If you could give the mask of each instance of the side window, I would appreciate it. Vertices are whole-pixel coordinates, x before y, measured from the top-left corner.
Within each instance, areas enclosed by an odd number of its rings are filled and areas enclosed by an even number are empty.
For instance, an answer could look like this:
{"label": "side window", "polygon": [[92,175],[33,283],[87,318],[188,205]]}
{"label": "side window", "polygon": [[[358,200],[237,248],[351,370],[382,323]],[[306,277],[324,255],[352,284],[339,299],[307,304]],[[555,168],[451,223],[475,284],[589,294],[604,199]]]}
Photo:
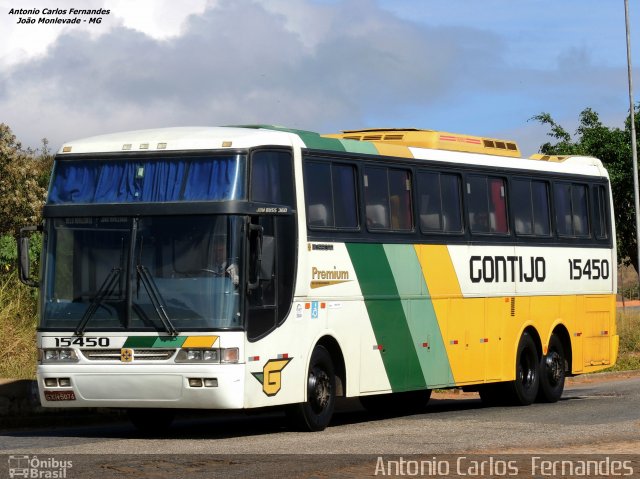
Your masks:
{"label": "side window", "polygon": [[540,181],[521,179],[515,179],[512,183],[511,203],[514,220],[516,234],[521,235],[550,236],[549,208],[548,187],[546,182]]}
{"label": "side window", "polygon": [[472,233],[490,233],[505,234],[509,233],[506,206],[506,187],[505,180],[501,178],[484,176],[474,175],[467,178],[466,190],[466,197],[468,205],[469,217],[469,223]]}
{"label": "side window", "polygon": [[387,180],[386,169],[382,168],[370,168],[365,168],[364,179],[366,214],[367,227],[371,230],[388,230],[390,226],[389,211],[389,196]]}
{"label": "side window", "polygon": [[327,227],[334,226],[333,207],[332,192],[330,187],[331,183],[331,168],[329,163],[306,162],[304,166],[304,180],[306,199],[306,208],[307,222],[310,227]]}
{"label": "side window", "polygon": [[574,234],[577,236],[589,236],[588,202],[587,197],[587,185],[573,185],[572,187],[572,196],[573,218]]}
{"label": "side window", "polygon": [[462,227],[460,201],[460,180],[457,175],[426,172],[420,172],[417,176],[420,227],[422,232],[427,233],[437,232],[448,233],[461,233]]}
{"label": "side window", "polygon": [[413,227],[412,209],[411,176],[409,170],[388,169],[388,176],[390,199],[391,229],[401,231],[410,231]]}
{"label": "side window", "polygon": [[352,165],[307,161],[304,166],[304,175],[307,215],[307,222],[310,227],[347,228],[358,228],[358,223],[355,174],[355,169]]}
{"label": "side window", "polygon": [[367,227],[372,230],[410,231],[413,227],[411,181],[411,175],[408,170],[387,168],[367,167],[364,173],[365,198]]}
{"label": "side window", "polygon": [[251,197],[252,201],[294,206],[295,200],[293,180],[293,169],[291,153],[283,151],[272,151],[260,150],[253,153],[251,160]]}
{"label": "side window", "polygon": [[607,191],[602,185],[598,185],[593,188],[594,196],[594,206],[595,204],[594,213],[595,213],[594,224],[595,235],[597,239],[608,239],[608,229],[607,214],[608,210]]}
{"label": "side window", "polygon": [[589,236],[589,226],[587,192],[587,186],[582,184],[560,183],[554,184],[554,197],[557,229],[560,236],[579,236],[584,237]]}

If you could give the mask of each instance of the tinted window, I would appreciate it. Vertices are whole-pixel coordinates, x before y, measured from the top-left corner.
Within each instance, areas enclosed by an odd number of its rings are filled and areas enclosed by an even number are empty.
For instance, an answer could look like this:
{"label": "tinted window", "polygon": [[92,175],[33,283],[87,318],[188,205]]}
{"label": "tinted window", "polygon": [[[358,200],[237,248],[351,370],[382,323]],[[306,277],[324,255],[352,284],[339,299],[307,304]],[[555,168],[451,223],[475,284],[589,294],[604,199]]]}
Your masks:
{"label": "tinted window", "polygon": [[598,239],[604,239],[608,238],[607,217],[608,205],[606,191],[603,186],[596,186],[594,189],[594,200],[596,217],[594,221],[595,234]]}
{"label": "tinted window", "polygon": [[364,179],[367,226],[372,230],[386,230],[407,231],[412,229],[413,225],[411,196],[411,176],[408,170],[369,167],[365,169]]}
{"label": "tinted window", "polygon": [[560,236],[589,236],[589,229],[587,193],[587,185],[564,183],[556,183],[554,186],[554,197],[557,229]]}
{"label": "tinted window", "polygon": [[390,198],[391,226],[392,230],[411,230],[413,222],[412,217],[411,190],[411,179],[409,171],[403,170],[388,169],[388,175]]}
{"label": "tinted window", "polygon": [[574,234],[577,236],[589,236],[588,206],[587,199],[587,185],[572,185],[572,196],[573,218]]}
{"label": "tinted window", "polygon": [[529,235],[546,236],[550,235],[548,188],[546,183],[541,181],[521,180],[517,179],[512,182],[513,189],[511,193],[511,202],[516,234],[521,235]]}
{"label": "tinted window", "polygon": [[481,176],[470,176],[467,180],[467,198],[469,214],[469,222],[472,233],[508,233],[508,226],[506,208],[506,192],[505,181],[500,178]]}
{"label": "tinted window", "polygon": [[306,162],[304,169],[304,175],[306,199],[307,211],[306,210],[308,226],[325,227],[331,227],[335,225],[333,214],[333,204],[331,186],[331,168],[329,163],[322,163]]}
{"label": "tinted window", "polygon": [[460,201],[460,181],[457,175],[421,172],[418,177],[420,228],[424,232],[462,232]]}
{"label": "tinted window", "polygon": [[334,164],[332,167],[332,181],[334,205],[335,226],[339,228],[358,228],[357,206],[356,193],[355,170],[353,166],[347,165]]}
{"label": "tinted window", "polygon": [[390,222],[389,217],[389,198],[386,169],[380,168],[366,168],[364,178],[365,193],[366,215],[367,225],[369,229],[389,229]]}
{"label": "tinted window", "polygon": [[257,151],[252,156],[251,187],[251,197],[253,201],[294,206],[295,199],[293,185],[293,174],[291,156],[289,152],[277,151]]}
{"label": "tinted window", "polygon": [[350,165],[313,162],[308,160],[304,167],[305,190],[306,194],[307,222],[310,227],[349,228],[358,228],[355,174],[355,168]]}

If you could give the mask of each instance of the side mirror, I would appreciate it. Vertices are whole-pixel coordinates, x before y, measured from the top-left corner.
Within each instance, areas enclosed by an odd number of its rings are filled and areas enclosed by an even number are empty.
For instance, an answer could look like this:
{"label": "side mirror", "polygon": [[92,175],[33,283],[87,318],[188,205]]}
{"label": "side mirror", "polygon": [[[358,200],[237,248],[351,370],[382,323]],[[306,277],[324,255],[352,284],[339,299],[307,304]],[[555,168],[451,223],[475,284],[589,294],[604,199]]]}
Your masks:
{"label": "side mirror", "polygon": [[37,281],[30,279],[30,272],[31,264],[29,252],[30,244],[30,239],[27,232],[41,231],[42,227],[32,226],[20,228],[20,235],[18,239],[18,272],[20,281],[30,287],[36,287],[39,285]]}

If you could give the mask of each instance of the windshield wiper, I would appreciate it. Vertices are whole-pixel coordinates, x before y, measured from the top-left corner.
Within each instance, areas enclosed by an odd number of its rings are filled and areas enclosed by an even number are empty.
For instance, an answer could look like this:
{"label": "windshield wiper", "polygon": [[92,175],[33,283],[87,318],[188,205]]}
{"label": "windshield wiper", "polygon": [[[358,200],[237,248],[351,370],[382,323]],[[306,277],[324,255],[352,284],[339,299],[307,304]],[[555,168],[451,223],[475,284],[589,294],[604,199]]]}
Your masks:
{"label": "windshield wiper", "polygon": [[96,293],[89,306],[83,315],[80,322],[77,327],[74,334],[77,336],[82,336],[90,319],[91,319],[106,296],[110,295],[113,291],[116,285],[118,279],[121,273],[121,269],[115,266],[109,273]]}
{"label": "windshield wiper", "polygon": [[152,277],[145,266],[139,263],[136,267],[137,274],[143,285],[163,325],[168,333],[172,336],[176,336],[179,334],[173,325],[166,311],[161,293],[159,291]]}

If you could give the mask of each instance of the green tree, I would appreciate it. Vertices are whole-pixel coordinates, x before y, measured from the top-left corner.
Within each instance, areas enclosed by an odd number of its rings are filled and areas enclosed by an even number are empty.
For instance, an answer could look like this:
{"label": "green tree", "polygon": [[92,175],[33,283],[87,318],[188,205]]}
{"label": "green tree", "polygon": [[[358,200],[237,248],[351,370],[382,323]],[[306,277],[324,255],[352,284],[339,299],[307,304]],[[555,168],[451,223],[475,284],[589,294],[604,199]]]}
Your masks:
{"label": "green tree", "polygon": [[[20,227],[32,224],[38,224],[41,219],[41,212],[45,199],[53,157],[50,153],[47,139],[42,139],[42,146],[39,150],[23,149],[21,144],[12,132],[8,125],[0,123],[0,273],[10,272],[16,264],[15,238]],[[38,246],[34,240],[33,245]]]}
{"label": "green tree", "polygon": [[[614,219],[616,224],[618,255],[619,261],[628,264],[633,264],[638,272],[638,260],[635,229],[635,214],[633,188],[630,115],[626,118],[625,128],[609,127],[602,124],[597,113],[590,108],[586,108],[580,113],[577,131],[573,137],[561,126],[555,122],[549,113],[542,113],[531,118],[550,127],[549,136],[555,140],[541,145],[540,153],[550,155],[573,155],[592,156],[600,159],[609,172],[614,204]],[[636,133],[640,132],[640,104],[637,104],[635,113]]]}
{"label": "green tree", "polygon": [[52,161],[52,157],[48,149],[48,142],[43,139],[43,147],[40,152],[22,148],[21,143],[17,141],[9,126],[0,123],[0,235],[14,235],[19,227],[40,222],[41,210],[45,200],[49,173]]}

